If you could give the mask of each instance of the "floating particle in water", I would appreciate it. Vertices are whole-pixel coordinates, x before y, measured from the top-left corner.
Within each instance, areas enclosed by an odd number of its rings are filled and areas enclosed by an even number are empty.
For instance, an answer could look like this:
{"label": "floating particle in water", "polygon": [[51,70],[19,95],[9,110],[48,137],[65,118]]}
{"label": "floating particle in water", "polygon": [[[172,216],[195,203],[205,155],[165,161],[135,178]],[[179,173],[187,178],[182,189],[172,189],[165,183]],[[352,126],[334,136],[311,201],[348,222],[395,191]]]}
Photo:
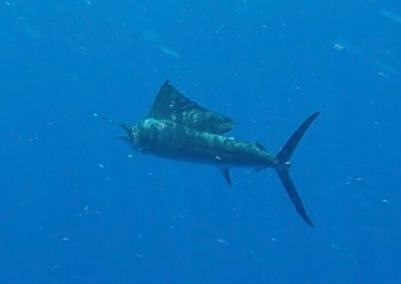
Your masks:
{"label": "floating particle in water", "polygon": [[79,2],[78,0],[79,4],[90,6],[92,3],[92,1],[90,0],[79,0]]}
{"label": "floating particle in water", "polygon": [[401,15],[396,14],[388,10],[384,9],[380,10],[380,15],[381,15],[393,21],[401,24]]}
{"label": "floating particle in water", "polygon": [[159,49],[165,54],[175,59],[180,59],[181,56],[175,51],[166,47],[162,46],[160,46]]}
{"label": "floating particle in water", "polygon": [[335,250],[339,250],[339,247],[336,245],[334,244],[329,245],[332,247],[330,248],[333,248]]}
{"label": "floating particle in water", "polygon": [[43,39],[45,36],[42,32],[32,27],[28,26],[25,29],[26,34],[32,38],[38,40]]}
{"label": "floating particle in water", "polygon": [[378,72],[378,75],[384,78],[389,78],[389,74],[388,76],[387,74],[382,72]]}
{"label": "floating particle in water", "polygon": [[334,49],[340,51],[344,49],[344,46],[338,43],[337,43],[335,44],[334,45]]}
{"label": "floating particle in water", "polygon": [[[372,49],[362,48],[364,45],[361,46],[353,42],[340,37],[335,40],[333,45],[335,50],[340,51],[353,56],[362,60],[364,63],[369,65],[375,68],[380,70],[375,73],[387,79],[386,75],[387,76],[392,76],[398,73],[399,65],[397,58],[391,55],[391,51],[387,51],[383,52],[383,50]],[[401,22],[401,16],[400,19]]]}
{"label": "floating particle in water", "polygon": [[28,139],[29,142],[33,142],[39,140],[39,137],[37,136],[35,136]]}
{"label": "floating particle in water", "polygon": [[217,238],[216,240],[217,242],[227,246],[229,245],[228,241],[225,240],[221,238]]}

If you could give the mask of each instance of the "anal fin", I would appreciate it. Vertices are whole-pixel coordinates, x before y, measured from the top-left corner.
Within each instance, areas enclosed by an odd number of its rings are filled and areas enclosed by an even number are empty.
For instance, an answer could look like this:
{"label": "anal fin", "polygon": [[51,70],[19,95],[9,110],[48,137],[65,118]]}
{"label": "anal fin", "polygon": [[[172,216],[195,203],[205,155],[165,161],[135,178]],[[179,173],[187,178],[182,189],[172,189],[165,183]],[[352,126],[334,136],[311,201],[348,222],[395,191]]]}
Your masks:
{"label": "anal fin", "polygon": [[225,178],[226,181],[229,186],[230,188],[232,184],[231,180],[231,177],[229,171],[229,169],[227,168],[220,168],[221,173],[222,173],[224,178]]}

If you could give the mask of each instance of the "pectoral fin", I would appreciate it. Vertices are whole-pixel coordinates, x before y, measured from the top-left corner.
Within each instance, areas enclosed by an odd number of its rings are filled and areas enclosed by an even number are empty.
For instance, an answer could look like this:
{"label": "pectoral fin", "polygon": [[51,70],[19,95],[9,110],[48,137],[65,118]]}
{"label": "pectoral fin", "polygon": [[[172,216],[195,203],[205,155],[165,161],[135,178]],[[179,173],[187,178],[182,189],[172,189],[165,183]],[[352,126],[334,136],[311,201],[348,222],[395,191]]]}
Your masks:
{"label": "pectoral fin", "polygon": [[232,184],[231,179],[230,172],[229,174],[229,169],[227,168],[220,168],[220,170],[224,177],[226,181],[229,186],[230,188]]}

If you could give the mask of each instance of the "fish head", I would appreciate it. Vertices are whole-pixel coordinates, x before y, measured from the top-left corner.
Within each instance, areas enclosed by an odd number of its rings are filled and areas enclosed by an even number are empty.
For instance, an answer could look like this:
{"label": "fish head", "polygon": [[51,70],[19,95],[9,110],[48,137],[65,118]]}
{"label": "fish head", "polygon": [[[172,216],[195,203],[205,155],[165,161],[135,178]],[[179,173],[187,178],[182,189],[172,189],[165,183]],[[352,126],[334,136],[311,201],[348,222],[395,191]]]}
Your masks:
{"label": "fish head", "polygon": [[127,136],[116,137],[118,139],[125,142],[125,143],[129,144],[130,147],[137,152],[139,151],[138,142],[138,128],[137,124],[135,124],[121,123],[120,125],[122,129],[126,132]]}

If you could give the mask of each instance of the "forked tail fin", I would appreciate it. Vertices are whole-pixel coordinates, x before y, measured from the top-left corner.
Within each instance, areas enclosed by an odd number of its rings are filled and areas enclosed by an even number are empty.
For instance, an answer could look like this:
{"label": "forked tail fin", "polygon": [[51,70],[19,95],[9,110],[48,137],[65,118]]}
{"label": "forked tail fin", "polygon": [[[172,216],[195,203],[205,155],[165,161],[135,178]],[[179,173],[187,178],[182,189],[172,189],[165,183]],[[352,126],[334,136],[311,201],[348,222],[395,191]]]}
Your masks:
{"label": "forked tail fin", "polygon": [[316,118],[321,112],[315,112],[306,119],[299,128],[295,131],[281,150],[275,157],[276,164],[275,168],[280,179],[285,189],[296,209],[306,223],[313,227],[315,227],[307,214],[301,199],[297,191],[296,187],[291,178],[289,173],[290,165],[290,159],[301,139],[309,127]]}

